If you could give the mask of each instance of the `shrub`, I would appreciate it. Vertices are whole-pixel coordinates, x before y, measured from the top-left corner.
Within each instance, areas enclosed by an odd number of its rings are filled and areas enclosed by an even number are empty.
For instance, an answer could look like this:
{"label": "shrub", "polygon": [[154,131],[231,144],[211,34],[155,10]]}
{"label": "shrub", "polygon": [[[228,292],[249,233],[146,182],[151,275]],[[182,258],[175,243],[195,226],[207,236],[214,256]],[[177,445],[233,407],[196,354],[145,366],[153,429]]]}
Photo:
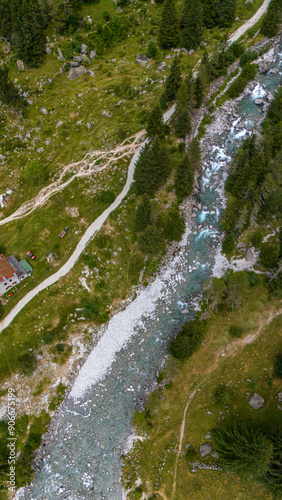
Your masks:
{"label": "shrub", "polygon": [[162,233],[158,227],[154,226],[148,226],[145,230],[143,234],[139,236],[138,240],[138,244],[139,246],[141,251],[145,254],[150,254],[150,253],[154,254],[160,252],[162,248],[163,244],[163,237]]}
{"label": "shrub", "polygon": [[256,51],[248,50],[241,56],[240,61],[240,66],[242,67],[258,58],[258,54]]}
{"label": "shrub", "polygon": [[257,274],[253,271],[249,271],[248,273],[248,277],[249,285],[252,286],[256,286],[258,282],[258,278]]}
{"label": "shrub", "polygon": [[243,333],[243,329],[242,328],[237,326],[231,325],[229,329],[229,332],[230,336],[235,338],[239,338],[241,337]]}
{"label": "shrub", "polygon": [[274,372],[276,377],[278,378],[282,378],[282,355],[278,355],[274,363]]}
{"label": "shrub", "polygon": [[221,407],[225,406],[229,404],[231,398],[231,394],[229,389],[224,386],[220,386],[215,390],[214,395],[214,399],[217,406]]}
{"label": "shrub", "polygon": [[116,197],[114,193],[112,191],[108,190],[109,191],[102,191],[99,195],[99,200],[101,203],[110,204],[114,201]]}
{"label": "shrub", "polygon": [[225,237],[222,244],[222,249],[223,253],[227,254],[227,255],[232,253],[235,249],[235,235],[232,233],[227,233],[225,236]]}
{"label": "shrub", "polygon": [[260,261],[263,266],[267,268],[274,268],[277,264],[279,259],[280,253],[280,245],[277,243],[266,243],[262,245],[261,250],[260,257]]}
{"label": "shrub", "polygon": [[200,321],[196,319],[182,326],[181,330],[177,333],[176,337],[173,339],[169,347],[169,350],[173,357],[178,359],[183,360],[191,356],[195,350],[199,347],[207,331],[207,321]]}
{"label": "shrub", "polygon": [[198,458],[198,453],[195,447],[196,446],[191,446],[187,449],[186,454],[186,458],[188,462],[195,462]]}
{"label": "shrub", "polygon": [[252,244],[256,249],[260,248],[261,244],[262,244],[263,236],[262,232],[259,230],[257,230],[253,233],[252,234],[250,240]]}
{"label": "shrub", "polygon": [[33,352],[29,352],[22,355],[18,358],[17,366],[19,371],[24,375],[29,376],[36,370],[37,366],[37,360],[35,355]]}
{"label": "shrub", "polygon": [[96,297],[93,297],[86,299],[82,305],[83,305],[83,309],[82,314],[85,318],[90,319],[96,319],[98,316],[100,312],[100,302],[98,298]]}
{"label": "shrub", "polygon": [[156,58],[158,51],[157,47],[155,43],[156,42],[150,41],[148,44],[147,48],[147,52],[146,53],[147,57],[154,59]]}
{"label": "shrub", "polygon": [[141,499],[143,491],[141,487],[139,485],[136,489],[135,487],[134,494],[134,498],[138,500],[139,499]]}

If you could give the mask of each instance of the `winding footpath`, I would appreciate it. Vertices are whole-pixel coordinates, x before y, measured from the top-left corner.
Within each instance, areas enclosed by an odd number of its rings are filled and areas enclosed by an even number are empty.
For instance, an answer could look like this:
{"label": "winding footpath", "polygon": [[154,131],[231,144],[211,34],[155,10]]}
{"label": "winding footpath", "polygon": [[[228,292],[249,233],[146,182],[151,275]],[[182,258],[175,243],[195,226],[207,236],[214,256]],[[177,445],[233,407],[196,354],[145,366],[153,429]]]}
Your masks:
{"label": "winding footpath", "polygon": [[244,33],[255,25],[266,12],[269,4],[271,0],[264,0],[264,2],[251,19],[247,20],[228,40],[230,44],[238,40]]}
{"label": "winding footpath", "polygon": [[[141,151],[148,139],[147,139],[141,143],[130,162],[126,183],[121,192],[110,206],[89,226],[70,257],[67,261],[58,271],[47,278],[24,296],[1,322],[0,325],[0,332],[10,325],[13,320],[26,305],[39,293],[55,283],[72,269],[84,250],[88,243],[98,230],[99,231],[109,216],[121,203],[127,194],[133,181],[135,166]],[[167,122],[175,111],[175,104],[163,115],[163,121]]]}

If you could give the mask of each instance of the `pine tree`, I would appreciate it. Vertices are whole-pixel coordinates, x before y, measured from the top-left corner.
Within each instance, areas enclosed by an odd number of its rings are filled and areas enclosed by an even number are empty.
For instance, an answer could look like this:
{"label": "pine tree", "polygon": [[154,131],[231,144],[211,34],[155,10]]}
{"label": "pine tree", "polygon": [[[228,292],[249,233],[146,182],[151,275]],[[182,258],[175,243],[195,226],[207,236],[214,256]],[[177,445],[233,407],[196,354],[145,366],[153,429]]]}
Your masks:
{"label": "pine tree", "polygon": [[11,39],[12,31],[12,21],[11,4],[10,0],[3,0],[0,4],[0,33],[3,38]]}
{"label": "pine tree", "polygon": [[19,94],[16,88],[9,78],[8,69],[5,65],[0,68],[0,100],[5,104],[9,106],[13,106],[17,110],[24,107],[25,103],[23,99]]}
{"label": "pine tree", "polygon": [[182,162],[178,166],[177,171],[175,177],[175,190],[176,194],[179,199],[183,199],[192,193],[194,184],[194,171],[191,165],[188,155],[185,155]]}
{"label": "pine tree", "polygon": [[171,65],[169,74],[165,84],[167,101],[171,101],[174,100],[177,92],[180,87],[181,83],[181,74],[180,63],[178,57],[175,57]]}
{"label": "pine tree", "polygon": [[183,109],[179,107],[178,106],[176,110],[175,123],[175,132],[178,138],[184,138],[191,130],[191,122],[188,109]]}
{"label": "pine tree", "polygon": [[41,26],[39,21],[40,17],[40,11],[38,3],[31,0],[21,0],[21,5],[19,14],[16,23],[17,28],[16,37],[16,49],[18,58],[23,60],[27,64],[31,66],[38,66],[42,59],[45,51],[45,38],[44,31]]}
{"label": "pine tree", "polygon": [[162,145],[158,136],[156,136],[150,146],[146,144],[136,164],[134,176],[138,193],[141,194],[147,193],[151,195],[160,187],[162,183],[167,177],[170,171],[170,159],[168,151],[166,147]]}
{"label": "pine tree", "polygon": [[163,49],[170,49],[178,45],[180,36],[179,31],[179,23],[176,12],[174,0],[165,0],[164,6],[163,8],[161,21],[159,29],[159,33],[158,35],[160,47]]}
{"label": "pine tree", "polygon": [[185,79],[185,83],[187,88],[188,94],[188,98],[189,102],[188,107],[190,113],[192,112],[194,107],[195,107],[195,80],[193,76],[192,70],[190,70],[186,78]]}
{"label": "pine tree", "polygon": [[276,35],[278,31],[279,25],[279,20],[280,16],[281,4],[279,7],[279,1],[275,0],[272,0],[267,10],[267,12],[263,20],[261,28],[261,33],[266,36],[270,38]]}
{"label": "pine tree", "polygon": [[185,229],[185,224],[184,217],[179,213],[179,209],[177,208],[172,208],[168,213],[165,222],[164,228],[164,232],[165,238],[171,241],[180,241],[183,233]]}
{"label": "pine tree", "polygon": [[188,146],[188,150],[187,152],[189,160],[194,171],[199,170],[201,167],[201,149],[199,140],[197,138],[193,138],[190,142]]}
{"label": "pine tree", "polygon": [[204,95],[205,85],[203,75],[198,75],[195,81],[195,104],[196,108],[199,108],[201,105],[203,101]]}
{"label": "pine tree", "polygon": [[146,194],[144,194],[136,212],[135,221],[134,225],[136,232],[140,232],[142,231],[149,225],[151,217],[151,205],[149,196]]}
{"label": "pine tree", "polygon": [[216,26],[220,28],[226,27],[230,27],[235,17],[236,8],[237,0],[202,0],[203,10],[203,17],[204,23],[207,28],[212,28]]}
{"label": "pine tree", "polygon": [[163,138],[165,134],[165,128],[164,124],[162,120],[162,113],[161,109],[159,105],[156,105],[153,109],[149,116],[147,126],[147,132],[150,137],[155,137],[153,136],[157,135],[161,138]]}
{"label": "pine tree", "polygon": [[182,38],[182,45],[188,50],[197,48],[201,40],[203,29],[203,25],[202,10],[201,3],[197,0],[185,0],[184,6],[182,12],[180,24],[181,28]]}

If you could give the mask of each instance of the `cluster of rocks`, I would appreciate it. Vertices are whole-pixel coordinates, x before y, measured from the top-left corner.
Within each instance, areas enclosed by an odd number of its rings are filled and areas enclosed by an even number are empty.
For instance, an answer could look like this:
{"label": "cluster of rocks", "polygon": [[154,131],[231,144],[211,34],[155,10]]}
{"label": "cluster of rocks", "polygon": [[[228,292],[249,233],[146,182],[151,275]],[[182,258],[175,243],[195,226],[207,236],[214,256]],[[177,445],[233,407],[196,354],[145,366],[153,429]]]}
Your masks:
{"label": "cluster of rocks", "polygon": [[[74,56],[74,60],[70,62],[71,69],[69,70],[68,77],[71,80],[75,79],[80,76],[86,73],[86,69],[83,63],[86,64],[90,64],[91,61],[95,58],[96,54],[96,50],[91,50],[89,54],[89,57],[87,56],[88,52],[88,47],[86,44],[82,44],[81,47],[79,56]],[[94,76],[94,72],[90,70],[89,71],[90,76]]]}
{"label": "cluster of rocks", "polygon": [[246,261],[251,261],[253,260],[255,255],[255,251],[254,247],[250,246],[247,248],[245,243],[243,242],[239,242],[236,246],[236,248],[240,251],[245,252],[245,257]]}

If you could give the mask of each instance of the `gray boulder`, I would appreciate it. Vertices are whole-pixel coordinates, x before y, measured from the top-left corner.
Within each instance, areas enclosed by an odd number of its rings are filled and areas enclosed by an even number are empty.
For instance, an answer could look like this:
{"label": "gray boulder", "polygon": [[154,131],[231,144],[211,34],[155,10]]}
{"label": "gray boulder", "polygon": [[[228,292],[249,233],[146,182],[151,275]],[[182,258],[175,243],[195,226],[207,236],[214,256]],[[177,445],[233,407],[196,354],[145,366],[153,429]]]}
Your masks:
{"label": "gray boulder", "polygon": [[158,66],[157,70],[159,71],[163,71],[166,67],[167,66],[165,62],[163,62]]}
{"label": "gray boulder", "polygon": [[92,61],[96,56],[96,50],[91,50],[89,56],[90,60]]}
{"label": "gray boulder", "polygon": [[148,58],[147,56],[143,54],[140,54],[136,56],[136,62],[142,66],[146,66],[148,63]]}
{"label": "gray boulder", "polygon": [[5,43],[2,48],[4,55],[8,55],[11,51],[11,47],[9,43]]}
{"label": "gray boulder", "polygon": [[83,54],[87,54],[88,50],[88,46],[86,44],[82,44],[81,47],[80,52]]}
{"label": "gray boulder", "polygon": [[87,56],[86,54],[82,54],[82,56],[81,56],[84,63],[89,64],[90,64],[90,60]]}
{"label": "gray boulder", "polygon": [[210,439],[211,437],[211,433],[209,432],[207,432],[206,436],[205,434],[205,439]]}
{"label": "gray boulder", "polygon": [[63,121],[59,120],[61,121],[57,122],[56,127],[57,128],[61,127],[63,125]]}
{"label": "gray boulder", "polygon": [[71,67],[78,67],[79,66],[79,62],[73,61],[71,61],[70,64]]}
{"label": "gray boulder", "polygon": [[51,55],[52,51],[51,48],[46,45],[45,52],[49,55]]}
{"label": "gray boulder", "polygon": [[68,74],[68,78],[69,80],[73,80],[81,76],[86,73],[86,68],[82,65],[80,66],[71,68]]}
{"label": "gray boulder", "polygon": [[264,401],[263,397],[256,393],[249,399],[248,403],[252,408],[257,409],[261,408],[263,406],[264,402]]}
{"label": "gray boulder", "polygon": [[189,312],[187,308],[186,308],[182,310],[181,313],[182,314],[188,314],[188,312]]}
{"label": "gray boulder", "polygon": [[193,55],[195,51],[193,50],[195,49],[190,49],[188,53],[189,55]]}
{"label": "gray boulder", "polygon": [[47,112],[46,108],[42,107],[40,110],[41,113],[45,115],[49,114],[48,113],[48,110]]}
{"label": "gray boulder", "polygon": [[252,261],[253,257],[254,259],[254,254],[252,249],[250,248],[248,249],[247,249],[245,257],[246,261]]}
{"label": "gray boulder", "polygon": [[24,70],[25,68],[24,64],[22,60],[18,60],[16,61],[17,65],[17,69],[20,71]]}
{"label": "gray boulder", "polygon": [[62,60],[63,62],[64,58],[64,57],[62,52],[60,48],[57,48],[58,55],[57,59],[60,60]]}
{"label": "gray boulder", "polygon": [[83,56],[81,55],[79,56],[74,56],[74,58],[73,58],[75,62],[82,63],[83,61]]}
{"label": "gray boulder", "polygon": [[112,114],[108,112],[105,110],[103,110],[102,113],[102,115],[107,116],[105,117],[111,118]]}
{"label": "gray boulder", "polygon": [[211,453],[212,452],[212,448],[211,444],[207,442],[207,443],[204,444],[200,446],[200,455],[203,457]]}
{"label": "gray boulder", "polygon": [[261,98],[257,98],[259,99],[255,99],[255,101],[254,101],[256,105],[260,106],[264,104],[264,100]]}

